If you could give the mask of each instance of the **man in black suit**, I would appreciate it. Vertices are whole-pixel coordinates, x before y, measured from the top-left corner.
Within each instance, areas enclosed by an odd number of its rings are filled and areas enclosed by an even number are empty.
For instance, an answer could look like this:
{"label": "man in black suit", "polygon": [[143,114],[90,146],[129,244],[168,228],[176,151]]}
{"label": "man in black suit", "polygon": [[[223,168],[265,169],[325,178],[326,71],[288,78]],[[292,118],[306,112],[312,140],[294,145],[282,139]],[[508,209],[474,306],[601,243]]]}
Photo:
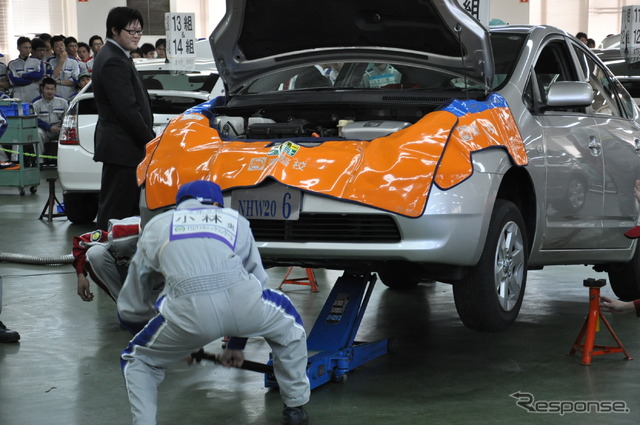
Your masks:
{"label": "man in black suit", "polygon": [[149,96],[141,81],[130,57],[130,51],[137,49],[143,30],[143,18],[137,10],[125,7],[117,7],[110,10],[106,23],[107,33],[107,41],[95,57],[92,75],[93,90],[99,116],[95,132],[95,147],[94,160],[103,163],[100,198],[97,220],[98,227],[103,230],[108,230],[108,219],[120,219],[131,216],[139,215],[139,201],[140,191],[136,179],[136,168],[143,158],[145,145],[156,136],[153,131],[153,115],[150,107]]}

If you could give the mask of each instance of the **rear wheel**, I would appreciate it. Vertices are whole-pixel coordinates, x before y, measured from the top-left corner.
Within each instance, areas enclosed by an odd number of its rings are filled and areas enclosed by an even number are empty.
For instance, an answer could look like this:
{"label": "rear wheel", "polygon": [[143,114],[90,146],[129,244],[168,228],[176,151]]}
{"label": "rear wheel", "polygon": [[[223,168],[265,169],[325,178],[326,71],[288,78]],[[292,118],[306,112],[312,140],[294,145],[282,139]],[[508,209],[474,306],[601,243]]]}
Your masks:
{"label": "rear wheel", "polygon": [[498,199],[494,207],[483,252],[477,265],[472,268],[464,279],[455,283],[453,289],[456,308],[461,319],[466,326],[472,329],[484,331],[501,331],[509,327],[517,317],[522,303],[526,282],[528,253],[524,221],[518,208],[511,202]]}
{"label": "rear wheel", "polygon": [[88,224],[93,222],[97,216],[99,195],[96,193],[65,193],[63,196],[65,214],[71,222],[77,224]]}
{"label": "rear wheel", "polygon": [[635,252],[630,262],[626,264],[613,266],[608,272],[610,282],[613,292],[621,299],[625,301],[635,300],[640,298],[640,250],[637,245]]}

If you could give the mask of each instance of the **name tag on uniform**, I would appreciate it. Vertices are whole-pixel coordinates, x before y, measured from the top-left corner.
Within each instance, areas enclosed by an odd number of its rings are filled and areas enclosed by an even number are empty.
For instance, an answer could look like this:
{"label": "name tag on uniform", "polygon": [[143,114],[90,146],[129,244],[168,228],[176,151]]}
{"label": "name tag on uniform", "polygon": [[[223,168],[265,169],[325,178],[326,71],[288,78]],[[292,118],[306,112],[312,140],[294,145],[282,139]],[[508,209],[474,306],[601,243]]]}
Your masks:
{"label": "name tag on uniform", "polygon": [[237,236],[238,212],[231,209],[213,208],[207,208],[203,209],[193,209],[175,210],[172,218],[170,240],[186,239],[191,238],[212,238],[222,241],[232,249],[236,248],[235,247]]}

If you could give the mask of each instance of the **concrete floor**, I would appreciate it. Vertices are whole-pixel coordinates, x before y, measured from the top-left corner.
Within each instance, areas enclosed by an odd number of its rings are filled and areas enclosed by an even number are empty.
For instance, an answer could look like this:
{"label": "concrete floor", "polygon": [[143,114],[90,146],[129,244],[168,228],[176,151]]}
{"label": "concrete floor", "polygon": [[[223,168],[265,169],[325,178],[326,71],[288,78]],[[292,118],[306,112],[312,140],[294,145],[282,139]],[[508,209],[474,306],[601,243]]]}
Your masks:
{"label": "concrete floor", "polygon": [[[351,373],[346,384],[329,383],[314,390],[308,408],[312,424],[581,424],[592,423],[621,424],[640,423],[640,321],[632,316],[610,317],[610,323],[631,355],[639,359],[627,362],[620,353],[595,357],[590,367],[581,366],[579,356],[567,356],[588,311],[588,290],[581,285],[586,277],[607,277],[582,266],[565,266],[530,272],[526,296],[518,321],[506,332],[489,334],[467,330],[457,318],[450,285],[438,283],[421,285],[408,292],[396,292],[377,284],[357,339],[363,341],[393,336],[397,353],[376,359]],[[1,320],[22,335],[19,344],[0,344],[0,423],[4,425],[130,424],[129,408],[117,358],[131,336],[117,325],[114,302],[98,290],[92,303],[82,302],[75,292],[75,275],[71,266],[40,266],[1,262],[0,273],[5,284]],[[277,392],[263,387],[263,375],[205,364],[190,367],[179,363],[168,372],[159,394],[159,424],[279,424],[282,404]],[[72,225],[65,219],[37,220],[48,195],[45,181],[34,195],[19,196],[16,188],[0,187],[0,252],[50,256],[70,254],[72,237],[95,227]],[[320,293],[311,293],[308,287],[288,285],[284,288],[302,315],[309,331],[339,272],[317,270]],[[580,410],[586,401],[609,402],[620,401],[629,413],[529,413],[510,395],[519,392],[533,396],[539,411],[562,401]],[[251,339],[245,352],[247,360],[266,361],[269,352],[264,341]],[[285,269],[271,269],[269,286],[276,287],[284,275]],[[614,345],[604,329],[597,336],[597,342]],[[206,346],[207,351],[220,351],[220,340]],[[601,293],[612,295],[609,286]]]}

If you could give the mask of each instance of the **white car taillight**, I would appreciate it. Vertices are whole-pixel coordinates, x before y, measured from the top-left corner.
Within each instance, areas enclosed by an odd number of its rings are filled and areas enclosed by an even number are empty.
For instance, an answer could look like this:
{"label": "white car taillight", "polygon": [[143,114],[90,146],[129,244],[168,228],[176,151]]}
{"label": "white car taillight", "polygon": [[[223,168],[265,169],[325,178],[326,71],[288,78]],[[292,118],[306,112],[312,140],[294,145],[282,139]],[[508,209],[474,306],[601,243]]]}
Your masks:
{"label": "white car taillight", "polygon": [[66,145],[78,145],[79,143],[77,123],[77,116],[75,112],[75,108],[68,111],[63,120],[61,132],[59,139],[59,144]]}

